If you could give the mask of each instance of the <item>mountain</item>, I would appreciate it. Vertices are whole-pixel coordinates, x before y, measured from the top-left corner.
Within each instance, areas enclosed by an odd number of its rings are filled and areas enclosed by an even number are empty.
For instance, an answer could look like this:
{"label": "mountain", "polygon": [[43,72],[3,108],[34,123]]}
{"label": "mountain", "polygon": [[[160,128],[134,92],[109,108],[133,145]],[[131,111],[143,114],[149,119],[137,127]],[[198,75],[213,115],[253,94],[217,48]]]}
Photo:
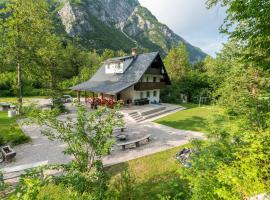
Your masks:
{"label": "mountain", "polygon": [[115,50],[120,50],[129,51],[132,47],[136,46],[142,49],[147,49],[150,51],[158,51],[165,55],[171,47],[178,45],[181,41],[185,43],[190,56],[191,61],[202,60],[207,55],[198,48],[193,46],[172,31],[169,27],[164,24],[160,23],[157,19],[148,9],[141,6],[138,0],[72,0],[72,1],[64,1],[58,13],[64,27],[65,31],[69,36],[77,39],[83,47],[88,49],[91,48],[102,49],[109,48]]}

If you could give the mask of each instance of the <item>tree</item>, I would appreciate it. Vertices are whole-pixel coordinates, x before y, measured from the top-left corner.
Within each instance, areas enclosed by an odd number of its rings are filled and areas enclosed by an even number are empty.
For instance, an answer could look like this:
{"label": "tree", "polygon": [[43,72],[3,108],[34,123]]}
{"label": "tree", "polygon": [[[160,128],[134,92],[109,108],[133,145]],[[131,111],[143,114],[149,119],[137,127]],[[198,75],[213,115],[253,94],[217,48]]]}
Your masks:
{"label": "tree", "polygon": [[[59,119],[56,110],[50,111],[44,111],[34,108],[29,108],[27,115],[28,115],[29,119],[28,123],[34,123],[46,127],[41,133],[45,135],[52,140],[59,140],[66,144],[67,146],[64,153],[73,157],[71,163],[63,165],[57,165],[45,166],[35,169],[20,177],[20,183],[18,184],[16,193],[20,198],[27,199],[38,199],[41,188],[49,184],[54,186],[61,185],[71,192],[70,199],[95,199],[99,200],[106,199],[107,191],[108,179],[103,167],[102,157],[109,153],[114,142],[112,135],[114,129],[123,126],[123,121],[117,114],[118,108],[114,109],[110,109],[104,107],[92,112],[88,112],[84,106],[78,105],[77,108],[77,115],[76,119],[67,118],[66,120]],[[64,171],[62,175],[56,177],[44,175],[45,170],[59,170]]]}
{"label": "tree", "polygon": [[[223,27],[222,31],[227,33],[232,38],[215,60],[207,59],[206,68],[207,72],[214,78],[217,85],[216,92],[219,99],[218,103],[226,112],[227,116],[234,120],[233,128],[220,131],[220,127],[213,127],[211,133],[207,134],[208,141],[194,141],[193,144],[194,153],[191,159],[192,167],[183,169],[182,173],[189,182],[191,190],[191,199],[247,199],[261,193],[269,192],[270,178],[270,162],[269,164],[270,151],[269,147],[270,141],[270,113],[269,94],[270,88],[269,73],[266,69],[269,62],[269,49],[261,53],[269,40],[269,35],[266,34],[267,30],[268,22],[261,19],[269,19],[269,1],[257,0],[244,1],[230,0],[208,0],[210,6],[214,5],[220,2],[229,9],[227,10],[228,16]],[[249,54],[254,51],[254,55]]]}
{"label": "tree", "polygon": [[223,6],[227,9],[227,16],[222,27],[220,32],[228,34],[230,38],[237,41],[238,45],[244,49],[242,52],[242,60],[244,61],[255,62],[257,67],[269,69],[270,63],[269,57],[270,53],[270,40],[269,36],[270,34],[270,30],[267,23],[270,21],[270,0],[251,0],[247,1],[231,0],[207,0],[207,4],[209,8],[210,8],[220,3]]}
{"label": "tree", "polygon": [[[0,23],[1,31],[3,34],[2,38],[3,44],[1,51],[5,58],[5,62],[17,67],[17,84],[18,102],[19,106],[18,110],[21,115],[22,109],[23,88],[22,81],[27,73],[34,74],[32,73],[39,74],[44,71],[44,63],[40,66],[40,57],[36,54],[40,54],[47,47],[47,53],[51,53],[56,52],[51,49],[57,44],[54,42],[48,42],[52,40],[52,31],[53,27],[51,17],[49,13],[49,7],[47,1],[37,0],[10,0],[5,3],[5,6],[0,11],[2,17]],[[53,56],[46,55],[49,61]],[[46,63],[52,66],[54,63]],[[50,62],[55,62],[53,58]],[[43,62],[45,59],[43,56]]]}
{"label": "tree", "polygon": [[188,53],[187,53],[185,44],[184,43],[180,43],[179,47],[173,47],[169,52],[167,56],[164,61],[164,63],[167,69],[169,75],[172,81],[176,82],[180,80],[184,77],[185,77],[190,68],[189,57]]}
{"label": "tree", "polygon": [[74,157],[73,163],[80,172],[84,172],[91,173],[93,168],[97,162],[100,162],[101,157],[108,154],[114,141],[111,137],[114,128],[123,126],[123,120],[117,117],[117,109],[100,108],[94,112],[88,112],[84,106],[78,105],[77,108],[77,116],[76,120],[69,118],[63,121],[58,119],[54,111],[49,112],[45,111],[44,112],[37,110],[30,112],[30,116],[33,122],[40,125],[44,125],[48,127],[46,130],[42,131],[42,134],[46,135],[50,139],[55,140],[59,140],[67,144],[67,147],[64,153],[71,155]]}

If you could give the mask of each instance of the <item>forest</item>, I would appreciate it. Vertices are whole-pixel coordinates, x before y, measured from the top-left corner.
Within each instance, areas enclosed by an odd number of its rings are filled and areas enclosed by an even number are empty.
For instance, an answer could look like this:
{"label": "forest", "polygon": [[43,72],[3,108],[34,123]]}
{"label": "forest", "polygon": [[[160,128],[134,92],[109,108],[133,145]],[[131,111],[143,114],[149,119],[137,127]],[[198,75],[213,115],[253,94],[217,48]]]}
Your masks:
{"label": "forest", "polygon": [[[170,177],[168,193],[161,191],[156,199],[190,199],[194,200],[207,199],[222,199],[232,200],[249,199],[254,196],[270,192],[270,34],[269,24],[270,20],[270,0],[207,0],[205,4],[210,10],[219,4],[227,9],[227,17],[220,29],[220,33],[228,35],[229,40],[215,58],[209,56],[202,60],[191,63],[185,45],[181,43],[170,50],[163,60],[173,85],[163,88],[161,98],[163,102],[178,104],[182,103],[181,95],[186,95],[189,103],[198,103],[201,97],[207,99],[206,104],[219,106],[228,119],[233,121],[235,128],[230,130],[215,126],[214,120],[220,120],[218,112],[212,123],[211,130],[206,135],[207,140],[193,140],[189,145],[196,150],[191,159],[192,167],[182,167],[177,170],[177,177]],[[9,0],[0,10],[0,97],[17,97],[20,106],[24,97],[31,96],[45,96],[53,98],[68,94],[72,94],[68,88],[89,79],[106,59],[131,54],[126,51],[116,51],[108,49],[101,52],[97,50],[87,51],[77,43],[75,38],[69,38],[58,33],[53,23],[55,19],[49,2],[41,0]],[[23,177],[16,190],[9,198],[14,199],[51,199],[46,190],[50,191],[56,195],[59,191],[65,193],[65,199],[138,199],[137,192],[134,185],[135,181],[129,171],[123,171],[120,178],[112,180],[107,176],[108,169],[104,168],[100,160],[94,161],[93,155],[100,157],[108,152],[108,148],[112,145],[107,131],[122,123],[116,116],[116,110],[108,111],[104,108],[93,114],[87,113],[85,109],[79,106],[78,113],[79,123],[59,121],[53,112],[45,115],[36,110],[32,110],[29,117],[39,124],[48,126],[58,130],[59,134],[51,132],[44,133],[51,138],[60,139],[69,145],[66,154],[75,155],[75,159],[70,165],[49,166],[50,169],[60,169],[66,172],[61,177],[38,176],[44,168],[29,172]],[[96,130],[96,134],[88,138],[83,135],[85,125],[91,130]],[[76,129],[77,137],[71,134],[72,127]],[[96,119],[100,119],[98,123],[88,124]],[[78,150],[82,146],[87,146],[86,150]],[[146,49],[140,49],[141,53],[149,51]],[[93,152],[91,160],[89,149]],[[106,119],[101,118],[106,113]],[[21,104],[20,110],[24,112]],[[2,189],[4,184],[0,185]]]}

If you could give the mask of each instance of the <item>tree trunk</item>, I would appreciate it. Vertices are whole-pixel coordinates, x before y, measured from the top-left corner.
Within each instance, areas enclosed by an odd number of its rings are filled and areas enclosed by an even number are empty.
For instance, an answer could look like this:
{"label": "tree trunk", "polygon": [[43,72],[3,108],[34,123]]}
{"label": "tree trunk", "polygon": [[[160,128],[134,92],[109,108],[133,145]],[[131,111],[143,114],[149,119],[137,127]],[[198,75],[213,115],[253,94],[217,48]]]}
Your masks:
{"label": "tree trunk", "polygon": [[21,68],[20,63],[17,63],[17,91],[18,95],[17,93],[18,103],[18,112],[20,116],[22,113],[23,102],[22,91],[22,82],[21,78],[22,80],[21,75],[22,71]]}

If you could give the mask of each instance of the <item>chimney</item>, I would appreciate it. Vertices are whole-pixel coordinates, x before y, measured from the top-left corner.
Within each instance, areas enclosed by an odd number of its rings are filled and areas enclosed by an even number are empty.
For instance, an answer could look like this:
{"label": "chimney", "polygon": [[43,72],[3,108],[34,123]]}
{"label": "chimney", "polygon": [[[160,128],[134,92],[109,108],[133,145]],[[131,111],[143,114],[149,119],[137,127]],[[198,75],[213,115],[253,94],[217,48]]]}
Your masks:
{"label": "chimney", "polygon": [[137,48],[132,48],[131,53],[132,51],[132,56],[137,56]]}

